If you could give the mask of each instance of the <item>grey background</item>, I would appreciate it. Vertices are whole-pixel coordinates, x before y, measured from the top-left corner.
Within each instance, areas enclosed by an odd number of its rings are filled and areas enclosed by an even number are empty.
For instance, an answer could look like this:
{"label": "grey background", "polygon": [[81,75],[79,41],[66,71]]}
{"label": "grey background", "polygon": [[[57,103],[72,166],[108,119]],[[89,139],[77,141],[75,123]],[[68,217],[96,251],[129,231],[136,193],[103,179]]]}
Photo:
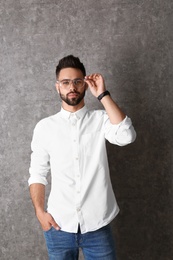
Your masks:
{"label": "grey background", "polygon": [[[2,0],[0,4],[0,119],[0,170],[0,260],[46,260],[47,256],[43,235],[32,206],[29,195],[27,181],[29,176],[28,171],[30,160],[30,145],[33,129],[36,123],[42,118],[55,113],[60,110],[60,101],[55,89],[55,67],[59,59],[65,55],[72,54],[79,56],[86,66],[87,73],[99,72],[104,75],[107,87],[113,97],[122,108],[132,119],[138,135],[136,142],[126,147],[118,147],[108,144],[108,150],[113,187],[121,210],[118,216],[112,224],[114,234],[116,241],[118,260],[171,260],[173,256],[173,162],[173,135],[172,112],[173,107],[172,96],[173,71],[172,67],[173,57],[173,0],[98,0],[94,1],[64,0]],[[88,92],[86,98],[86,105],[91,108],[101,108],[99,102]]]}

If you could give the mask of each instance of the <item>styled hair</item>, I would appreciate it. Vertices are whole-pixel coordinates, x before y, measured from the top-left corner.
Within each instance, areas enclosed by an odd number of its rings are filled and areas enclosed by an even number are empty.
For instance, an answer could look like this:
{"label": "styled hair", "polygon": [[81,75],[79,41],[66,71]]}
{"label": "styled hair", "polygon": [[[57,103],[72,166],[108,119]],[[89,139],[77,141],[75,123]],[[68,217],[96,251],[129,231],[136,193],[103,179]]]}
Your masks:
{"label": "styled hair", "polygon": [[59,63],[56,68],[56,77],[58,78],[60,71],[65,68],[73,68],[81,70],[81,71],[85,77],[86,75],[86,71],[84,66],[83,63],[81,63],[78,57],[74,57],[73,55],[69,55],[65,57],[60,60],[59,59]]}

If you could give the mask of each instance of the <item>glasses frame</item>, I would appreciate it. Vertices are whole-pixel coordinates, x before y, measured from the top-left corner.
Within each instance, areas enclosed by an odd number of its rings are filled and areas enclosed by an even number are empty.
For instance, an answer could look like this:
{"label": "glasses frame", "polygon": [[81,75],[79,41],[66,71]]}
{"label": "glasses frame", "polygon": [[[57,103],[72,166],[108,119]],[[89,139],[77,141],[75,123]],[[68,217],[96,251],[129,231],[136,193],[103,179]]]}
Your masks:
{"label": "glasses frame", "polygon": [[[84,87],[85,83],[85,80],[81,78],[77,78],[72,80],[70,79],[64,79],[60,81],[57,80],[56,82],[58,83],[61,88],[66,89],[70,89],[71,85],[75,86],[76,88],[80,88]],[[75,81],[77,81],[78,80],[82,80],[83,81],[83,85],[79,87],[80,86],[76,86]],[[69,81],[69,83],[68,87],[61,86],[63,85],[61,84],[65,81]]]}

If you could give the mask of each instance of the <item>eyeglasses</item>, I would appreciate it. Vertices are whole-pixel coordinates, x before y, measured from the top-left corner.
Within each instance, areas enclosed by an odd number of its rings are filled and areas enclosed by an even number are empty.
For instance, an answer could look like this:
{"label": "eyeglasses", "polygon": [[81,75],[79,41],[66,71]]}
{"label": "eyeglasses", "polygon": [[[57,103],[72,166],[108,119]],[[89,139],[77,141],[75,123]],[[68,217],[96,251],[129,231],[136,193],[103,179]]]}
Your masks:
{"label": "eyeglasses", "polygon": [[67,79],[65,79],[61,81],[56,81],[60,86],[61,88],[65,89],[69,89],[72,83],[76,88],[82,88],[84,86],[85,82],[83,79],[78,78],[73,80]]}

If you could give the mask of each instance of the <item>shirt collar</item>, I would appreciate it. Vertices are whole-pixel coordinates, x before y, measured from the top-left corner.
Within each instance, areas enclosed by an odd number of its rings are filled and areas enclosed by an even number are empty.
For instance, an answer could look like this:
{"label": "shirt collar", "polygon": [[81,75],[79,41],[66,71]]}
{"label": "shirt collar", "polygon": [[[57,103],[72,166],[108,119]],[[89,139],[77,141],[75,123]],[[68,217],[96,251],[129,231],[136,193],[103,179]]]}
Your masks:
{"label": "shirt collar", "polygon": [[60,112],[62,117],[66,119],[70,119],[71,115],[74,115],[75,116],[77,120],[81,119],[85,114],[87,110],[86,106],[83,107],[79,110],[73,113],[69,112],[70,111],[64,110],[61,106],[61,110]]}

